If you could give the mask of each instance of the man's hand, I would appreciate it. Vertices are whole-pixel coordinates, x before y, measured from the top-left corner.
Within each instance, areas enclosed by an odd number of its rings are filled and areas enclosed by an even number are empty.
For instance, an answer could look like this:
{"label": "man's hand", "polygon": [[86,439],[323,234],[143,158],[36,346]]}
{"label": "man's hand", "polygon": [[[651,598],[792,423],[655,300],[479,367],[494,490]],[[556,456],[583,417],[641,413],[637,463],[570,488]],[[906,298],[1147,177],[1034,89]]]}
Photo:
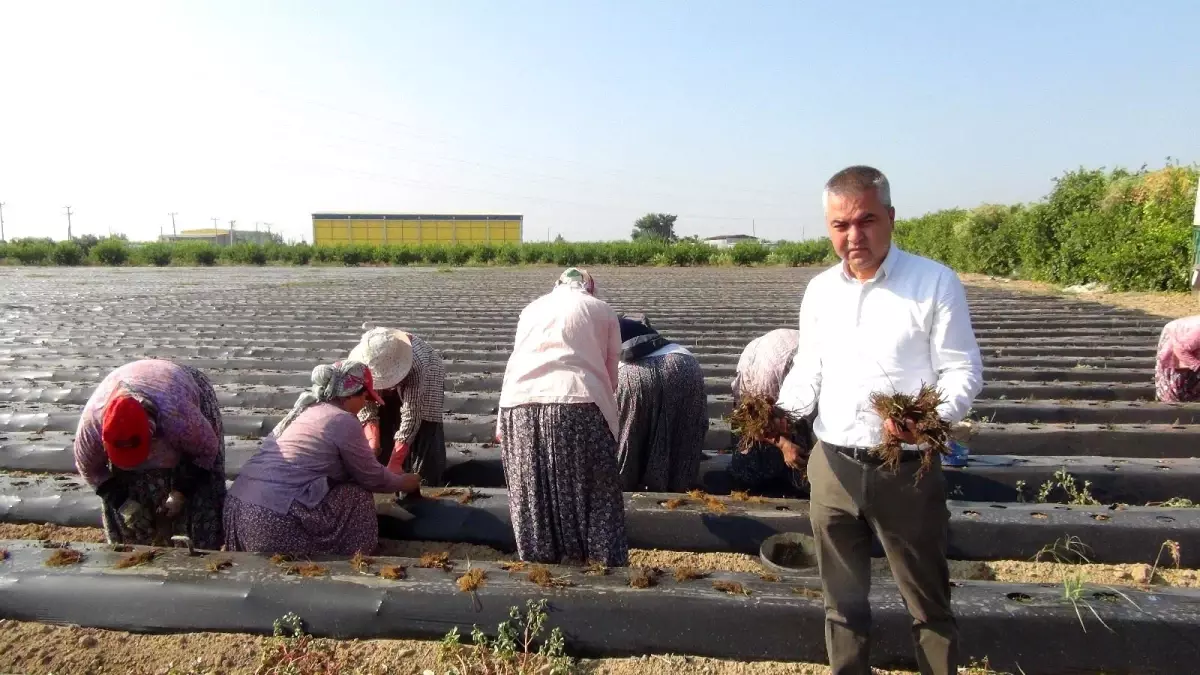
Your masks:
{"label": "man's hand", "polygon": [[363,429],[369,445],[377,458],[381,452],[380,429],[378,420],[372,422],[368,422],[363,425]]}
{"label": "man's hand", "polygon": [[804,471],[805,467],[805,454],[801,447],[784,436],[780,436],[776,441],[776,445],[782,452],[785,464],[790,468],[799,471]]}
{"label": "man's hand", "polygon": [[916,424],[910,420],[905,420],[905,426],[902,430],[900,425],[889,418],[884,421],[884,427],[886,432],[892,437],[898,439],[903,443],[910,444],[917,444],[916,429]]}
{"label": "man's hand", "polygon": [[177,490],[172,491],[159,509],[159,513],[170,519],[175,519],[182,513],[186,500],[185,495]]}

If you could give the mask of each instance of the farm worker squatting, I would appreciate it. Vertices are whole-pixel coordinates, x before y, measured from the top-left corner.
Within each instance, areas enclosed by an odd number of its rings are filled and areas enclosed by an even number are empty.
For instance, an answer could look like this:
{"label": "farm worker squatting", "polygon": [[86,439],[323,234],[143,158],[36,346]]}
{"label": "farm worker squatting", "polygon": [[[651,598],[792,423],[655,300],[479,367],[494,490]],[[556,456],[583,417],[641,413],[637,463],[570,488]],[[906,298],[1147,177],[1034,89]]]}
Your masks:
{"label": "farm worker squatting", "polygon": [[622,316],[619,320],[622,344],[618,373],[617,403],[620,423],[618,437],[618,462],[623,491],[685,492],[697,484],[704,443],[709,424],[703,371],[697,359],[689,350],[659,334],[644,317],[640,321]]}
{"label": "farm worker squatting", "polygon": [[[778,399],[781,386],[793,363],[799,341],[799,331],[792,329],[775,329],[751,341],[744,349],[739,359],[732,387],[736,405],[744,396],[756,396],[774,401]],[[785,479],[789,488],[807,493],[808,487],[801,471],[791,469],[779,448],[769,443],[758,443],[744,453],[736,452],[730,457],[729,474],[738,488],[753,490],[769,489]]]}
{"label": "farm worker squatting", "polygon": [[594,296],[595,282],[587,271],[570,268],[561,275],[552,291],[531,302],[520,314],[513,349],[505,369],[499,406],[498,429],[517,550],[521,560],[547,563],[596,562],[609,566],[626,566],[628,559],[623,499],[617,462],[617,437],[619,425],[616,396],[621,339],[618,317],[608,304]]}
{"label": "farm worker squatting", "polygon": [[367,331],[349,354],[349,359],[366,364],[374,375],[381,402],[369,401],[357,414],[376,457],[396,472],[409,472],[419,474],[425,485],[441,486],[446,465],[446,452],[443,423],[445,367],[441,358],[423,339],[404,331],[363,325]]}
{"label": "farm worker squatting", "polygon": [[[917,480],[921,452],[911,445],[897,470],[884,470],[868,451],[882,441],[882,430],[911,444],[915,439],[912,429],[881,421],[869,405],[871,393],[901,391],[915,394],[923,383],[935,384],[945,400],[937,412],[952,423],[963,419],[982,387],[981,357],[971,325],[965,290],[953,271],[933,261],[901,250],[891,240],[895,219],[887,178],[876,169],[857,165],[838,172],[824,186],[824,207],[829,235],[842,263],[816,276],[804,292],[799,315],[800,338],[795,362],[782,387],[778,406],[800,416],[817,411],[813,429],[818,440],[806,465],[811,486],[811,520],[826,607],[826,642],[830,664],[835,675],[869,675],[870,607],[869,603],[871,534],[878,536],[911,616],[920,672],[954,675],[959,662],[957,625],[952,613],[946,551],[949,519],[943,474],[939,462]],[[778,444],[793,469],[799,466],[800,450],[793,439],[780,437]]]}
{"label": "farm worker squatting", "polygon": [[368,401],[379,402],[371,372],[362,362],[346,361],[316,367],[311,374],[312,388],[300,396],[290,412],[263,441],[257,453],[246,462],[230,490],[224,515],[228,550],[294,554],[299,555],[373,553],[378,545],[377,511],[372,493],[415,492],[421,484],[417,475],[395,472],[381,465],[369,445],[356,415]]}
{"label": "farm worker squatting", "polygon": [[84,406],[74,443],[75,466],[85,481],[95,489],[103,503],[102,522],[109,543],[168,545],[171,535],[187,535],[196,547],[217,550],[223,545],[222,512],[225,495],[224,438],[221,413],[213,387],[207,377],[195,369],[163,360],[140,360],[117,368],[102,381]]}

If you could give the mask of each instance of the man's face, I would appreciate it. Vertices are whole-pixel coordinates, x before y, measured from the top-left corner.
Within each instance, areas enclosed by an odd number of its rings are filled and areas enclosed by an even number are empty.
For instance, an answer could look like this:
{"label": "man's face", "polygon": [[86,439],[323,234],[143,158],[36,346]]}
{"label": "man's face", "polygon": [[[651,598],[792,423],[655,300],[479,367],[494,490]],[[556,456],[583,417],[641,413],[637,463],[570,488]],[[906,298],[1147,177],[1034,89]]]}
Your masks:
{"label": "man's face", "polygon": [[879,198],[877,190],[871,189],[858,194],[831,194],[827,196],[826,221],[830,237],[836,252],[847,264],[856,277],[863,279],[872,277],[886,256],[889,249],[895,214],[894,208],[884,205]]}

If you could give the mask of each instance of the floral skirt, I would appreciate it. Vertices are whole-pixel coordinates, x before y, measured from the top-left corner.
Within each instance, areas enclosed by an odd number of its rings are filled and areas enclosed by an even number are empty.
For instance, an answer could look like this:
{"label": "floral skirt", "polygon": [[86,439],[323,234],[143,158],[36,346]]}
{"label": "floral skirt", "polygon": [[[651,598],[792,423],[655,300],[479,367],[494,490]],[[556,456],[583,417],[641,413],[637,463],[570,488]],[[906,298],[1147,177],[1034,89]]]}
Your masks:
{"label": "floral skirt", "polygon": [[618,459],[623,491],[639,490],[684,492],[696,486],[705,437],[709,426],[703,371],[695,358],[685,354],[669,354],[663,356],[646,358],[620,366],[618,382],[618,404],[620,419]]}
{"label": "floral skirt", "polygon": [[501,409],[502,456],[510,503],[510,515],[520,558],[525,561],[547,563],[601,563],[607,566],[624,566],[628,564],[628,545],[625,533],[624,503],[618,475],[615,440],[604,416],[596,405],[590,404],[534,404]]}
{"label": "floral skirt", "polygon": [[283,553],[302,556],[320,554],[352,555],[358,552],[373,554],[378,544],[378,526],[373,495],[362,487],[351,483],[343,483],[332,487],[322,501],[311,508],[294,502],[287,514],[281,514],[264,507],[246,502],[232,496],[228,497],[225,509],[225,527],[228,550],[270,553]]}

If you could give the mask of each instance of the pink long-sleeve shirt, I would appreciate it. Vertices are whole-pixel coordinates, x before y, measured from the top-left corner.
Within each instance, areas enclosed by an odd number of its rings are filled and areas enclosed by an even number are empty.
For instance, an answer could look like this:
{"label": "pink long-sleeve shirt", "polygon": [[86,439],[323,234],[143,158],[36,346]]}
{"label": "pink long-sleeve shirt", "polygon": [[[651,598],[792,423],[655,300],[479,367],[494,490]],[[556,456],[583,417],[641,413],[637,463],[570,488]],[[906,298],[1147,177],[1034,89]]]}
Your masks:
{"label": "pink long-sleeve shirt", "polygon": [[529,304],[520,314],[513,351],[507,363],[499,405],[502,409],[528,404],[568,404],[595,403],[605,417],[615,438],[618,433],[618,412],[616,398],[621,341],[618,316],[607,303],[579,289],[564,284]]}
{"label": "pink long-sleeve shirt", "polygon": [[130,363],[116,369],[103,380],[85,405],[74,441],[74,456],[77,470],[91,486],[96,487],[112,476],[107,454],[102,444],[101,429],[106,406],[114,388],[123,383],[149,398],[158,408],[155,433],[148,458],[137,469],[174,468],[185,457],[201,468],[212,471],[219,452],[219,440],[212,424],[203,414],[200,407],[200,391],[193,376],[177,364],[164,360],[147,359]]}
{"label": "pink long-sleeve shirt", "polygon": [[317,403],[305,410],[276,438],[273,434],[265,437],[259,450],[242,468],[228,494],[242,501],[269,509],[280,514],[287,514],[295,501],[309,508],[318,505],[328,493],[331,484],[352,482],[371,492],[380,493],[401,491],[402,475],[391,472],[378,461],[369,446],[361,425],[356,416],[331,403]]}

